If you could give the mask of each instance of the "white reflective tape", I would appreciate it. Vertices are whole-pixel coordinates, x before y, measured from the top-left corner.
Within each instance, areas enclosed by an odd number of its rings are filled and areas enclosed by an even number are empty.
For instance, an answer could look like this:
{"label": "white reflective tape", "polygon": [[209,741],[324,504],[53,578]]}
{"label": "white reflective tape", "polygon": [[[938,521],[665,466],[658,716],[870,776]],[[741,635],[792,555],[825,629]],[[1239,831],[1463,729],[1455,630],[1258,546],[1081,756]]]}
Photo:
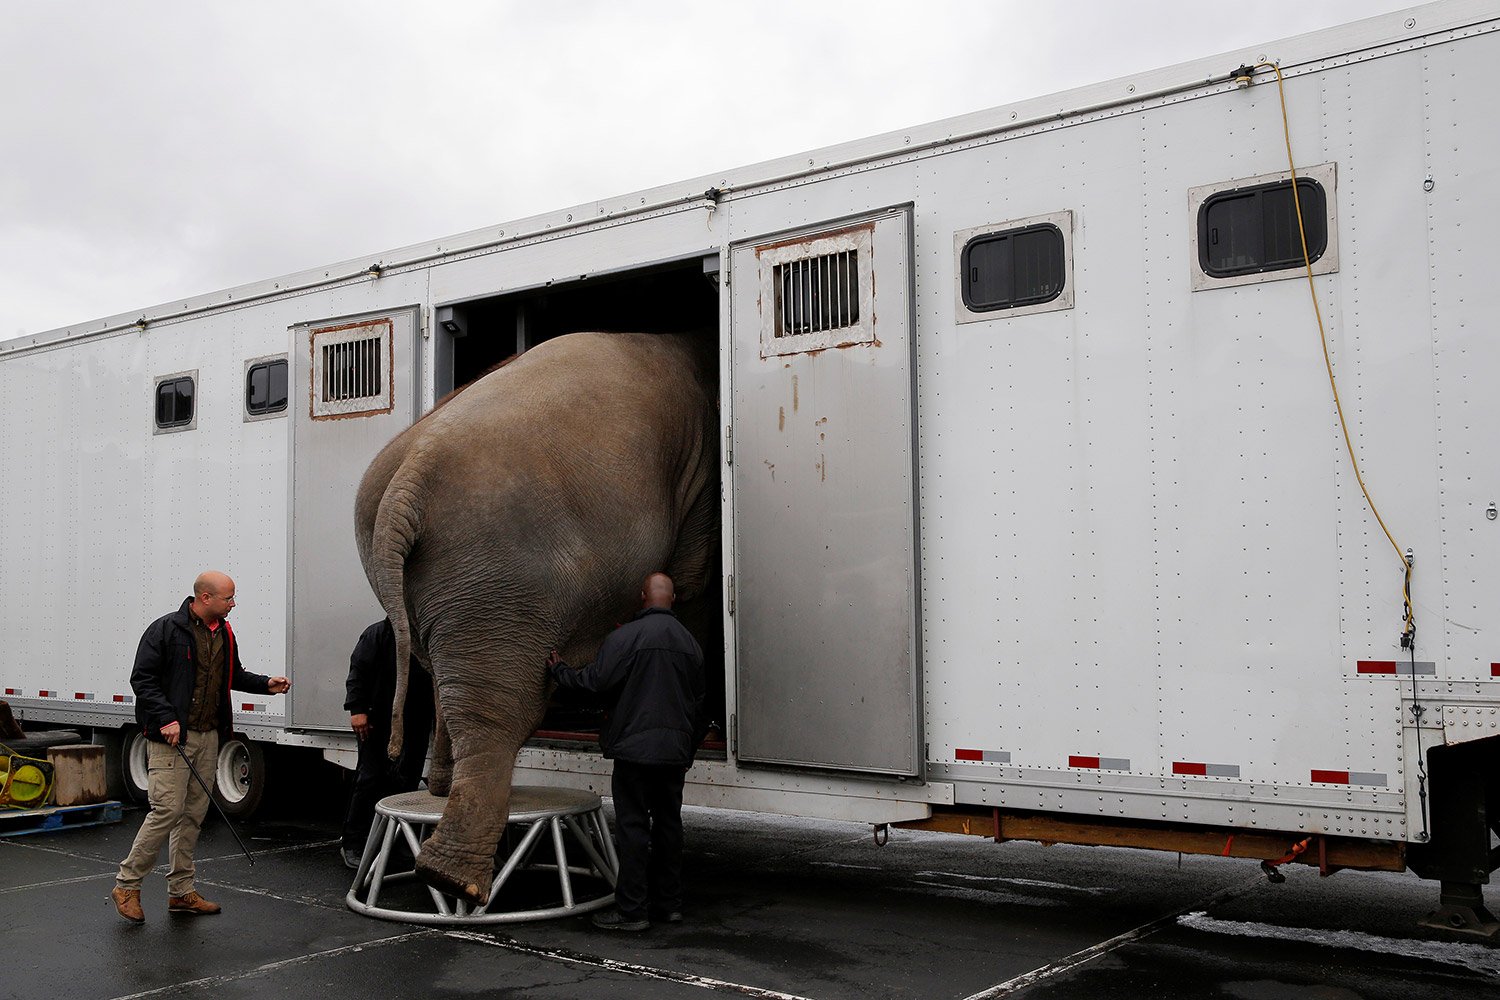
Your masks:
{"label": "white reflective tape", "polygon": [[1409,676],[1414,675],[1436,675],[1436,670],[1435,662],[1428,661],[1404,662],[1397,661],[1397,674]]}

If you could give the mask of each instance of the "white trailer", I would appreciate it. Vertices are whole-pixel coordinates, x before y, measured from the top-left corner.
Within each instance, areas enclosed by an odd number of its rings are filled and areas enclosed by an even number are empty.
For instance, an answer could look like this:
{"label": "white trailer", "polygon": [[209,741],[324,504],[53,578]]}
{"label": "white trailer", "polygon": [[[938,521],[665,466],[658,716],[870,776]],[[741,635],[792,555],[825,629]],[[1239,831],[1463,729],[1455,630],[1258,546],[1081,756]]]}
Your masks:
{"label": "white trailer", "polygon": [[[1489,226],[1500,222],[1500,141],[1488,85],[1500,55],[1500,4],[1451,0],[1229,54],[0,344],[0,565],[0,690],[24,719],[92,726],[100,737],[133,731],[128,669],[143,624],[177,605],[196,570],[215,565],[238,579],[237,627],[249,667],[294,678],[290,696],[236,700],[237,743],[221,775],[255,798],[257,742],[349,753],[341,686],[352,641],[378,613],[352,544],[351,499],[362,469],[390,436],[490,365],[549,337],[579,329],[697,330],[718,340],[724,440],[721,752],[707,752],[688,777],[690,803],[1059,841],[1124,844],[1363,868],[1412,869],[1443,882],[1444,920],[1488,927],[1480,896],[1500,819],[1500,393],[1500,286]],[[601,788],[609,767],[585,741],[551,731],[522,751],[518,781]]]}

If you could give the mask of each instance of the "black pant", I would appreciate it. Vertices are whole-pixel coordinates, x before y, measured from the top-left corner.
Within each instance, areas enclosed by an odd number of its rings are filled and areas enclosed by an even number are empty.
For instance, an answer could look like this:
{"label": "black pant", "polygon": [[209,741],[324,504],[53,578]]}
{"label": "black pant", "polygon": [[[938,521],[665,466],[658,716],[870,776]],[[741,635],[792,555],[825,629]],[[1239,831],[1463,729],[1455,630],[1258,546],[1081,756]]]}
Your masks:
{"label": "black pant", "polygon": [[387,754],[390,737],[389,724],[372,726],[370,733],[359,745],[356,775],[342,834],[342,848],[363,851],[374,818],[376,804],[387,795],[417,790],[425,761],[431,725],[431,708],[424,715],[409,708],[404,717],[403,750],[399,761],[391,762]]}
{"label": "black pant", "polygon": [[686,768],[674,765],[648,765],[615,760],[612,778],[612,790],[615,813],[615,837],[619,859],[619,871],[615,894],[618,910],[629,919],[643,919],[650,913],[662,914],[682,909],[681,861],[683,838],[681,807]]}

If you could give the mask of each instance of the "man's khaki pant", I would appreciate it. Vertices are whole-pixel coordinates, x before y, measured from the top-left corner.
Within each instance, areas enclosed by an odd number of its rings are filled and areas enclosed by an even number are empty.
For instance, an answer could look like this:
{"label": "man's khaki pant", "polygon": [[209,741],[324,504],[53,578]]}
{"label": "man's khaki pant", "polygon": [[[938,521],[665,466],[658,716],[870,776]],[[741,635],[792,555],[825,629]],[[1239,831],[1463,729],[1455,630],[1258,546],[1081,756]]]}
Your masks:
{"label": "man's khaki pant", "polygon": [[[208,796],[192,775],[176,749],[164,743],[149,742],[148,747],[148,786],[150,810],[117,874],[117,887],[140,890],[143,878],[155,867],[163,842],[169,845],[168,891],[171,896],[184,896],[193,891],[195,873],[193,854],[209,804]],[[209,783],[214,781],[219,744],[219,733],[211,732],[186,732],[187,739],[182,748],[203,781]]]}

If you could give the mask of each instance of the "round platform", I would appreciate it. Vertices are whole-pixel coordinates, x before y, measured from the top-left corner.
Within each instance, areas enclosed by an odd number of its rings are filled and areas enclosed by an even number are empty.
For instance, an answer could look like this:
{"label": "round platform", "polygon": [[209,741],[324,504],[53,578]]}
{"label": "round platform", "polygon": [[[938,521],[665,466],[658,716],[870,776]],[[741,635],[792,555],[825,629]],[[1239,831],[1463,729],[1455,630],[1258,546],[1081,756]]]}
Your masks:
{"label": "round platform", "polygon": [[[599,797],[591,792],[562,788],[518,786],[512,788],[506,838],[515,844],[499,862],[487,905],[479,908],[426,886],[400,895],[394,902],[386,891],[392,883],[415,882],[415,869],[392,871],[392,858],[404,848],[408,853],[404,868],[441,818],[448,799],[420,791],[391,795],[377,803],[375,820],[346,902],[351,909],[376,918],[427,924],[476,924],[525,922],[586,913],[612,904],[618,861]],[[516,889],[515,876],[531,877],[534,892],[538,873],[555,873],[560,902],[555,897],[547,905],[507,908]],[[574,876],[583,878],[606,891],[575,896]],[[550,857],[532,861],[543,841],[550,843]]]}
{"label": "round platform", "polygon": [[[583,790],[534,786],[515,786],[511,791],[509,824],[528,823],[551,816],[584,815],[600,809],[602,804],[599,796]],[[424,790],[391,795],[377,802],[376,813],[416,823],[434,825],[440,820],[448,798],[435,796]]]}

